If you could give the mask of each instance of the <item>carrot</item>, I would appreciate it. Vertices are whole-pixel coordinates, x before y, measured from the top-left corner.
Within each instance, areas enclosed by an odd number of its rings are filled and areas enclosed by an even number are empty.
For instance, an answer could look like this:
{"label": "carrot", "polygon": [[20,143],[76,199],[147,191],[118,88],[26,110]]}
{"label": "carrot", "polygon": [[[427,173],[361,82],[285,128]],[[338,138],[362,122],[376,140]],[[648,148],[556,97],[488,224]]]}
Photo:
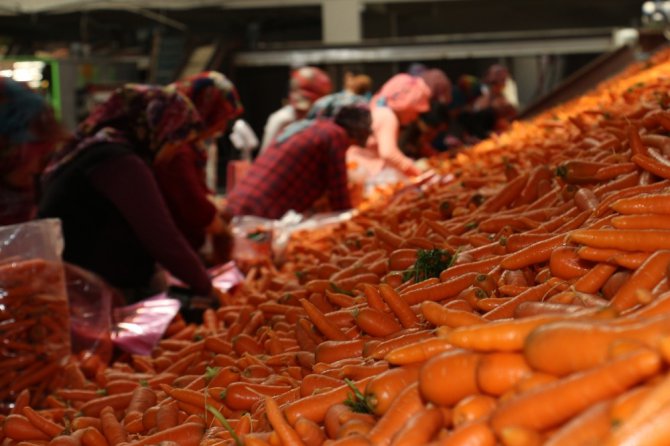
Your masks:
{"label": "carrot", "polygon": [[320,446],[326,440],[326,436],[319,426],[314,422],[305,418],[299,418],[296,423],[295,427],[295,431],[306,446]]}
{"label": "carrot", "polygon": [[409,385],[416,382],[419,376],[419,365],[409,365],[388,370],[372,378],[366,385],[364,395],[364,400],[365,404],[370,411],[376,415],[384,415],[398,395]]}
{"label": "carrot", "polygon": [[635,154],[642,154],[646,153],[646,149],[642,140],[639,133],[639,129],[633,124],[627,125],[626,131],[632,153]]}
{"label": "carrot", "polygon": [[442,411],[437,408],[425,408],[412,415],[395,435],[391,443],[392,446],[411,446],[426,443],[434,437],[442,427],[444,422]]}
{"label": "carrot", "polygon": [[355,311],[354,316],[356,320],[356,324],[365,332],[373,336],[382,337],[388,336],[394,333],[399,332],[402,328],[393,316],[378,310],[368,307],[366,307]]}
{"label": "carrot", "polygon": [[22,410],[23,415],[29,420],[31,424],[50,437],[54,437],[59,435],[64,431],[64,427],[59,425],[44,417],[37,412],[29,406],[25,406]]}
{"label": "carrot", "polygon": [[80,411],[87,416],[99,416],[102,409],[106,406],[110,406],[116,410],[123,410],[127,408],[133,396],[134,392],[124,393],[102,397],[88,401],[80,407]]}
{"label": "carrot", "polygon": [[93,427],[89,427],[84,430],[81,438],[81,442],[83,446],[106,446],[108,445],[107,441],[103,435],[101,434],[99,430]]}
{"label": "carrot", "polygon": [[132,414],[142,414],[150,407],[156,404],[157,399],[156,394],[153,390],[147,387],[137,387],[132,393],[131,398],[126,411],[126,418]]}
{"label": "carrot", "polygon": [[478,387],[481,391],[490,395],[499,396],[507,392],[525,377],[531,375],[531,370],[523,355],[518,353],[489,353],[481,356],[479,361],[476,373],[476,378]]}
{"label": "carrot", "polygon": [[455,428],[471,422],[486,420],[497,405],[497,400],[493,397],[487,395],[475,394],[464,398],[455,405],[452,414],[452,423]]}
{"label": "carrot", "polygon": [[[615,341],[627,339],[644,343],[651,346],[655,345],[662,332],[667,315],[662,314],[656,317],[635,319],[631,314],[631,319],[608,323],[588,323],[581,321],[558,321],[538,328],[529,335],[524,346],[524,351],[530,365],[538,370],[561,375],[592,367],[607,358],[610,346]],[[574,347],[560,355],[551,355],[552,349],[564,342],[572,342]]]}
{"label": "carrot", "polygon": [[512,270],[520,269],[538,263],[549,260],[551,254],[554,249],[564,243],[565,234],[559,234],[548,239],[537,242],[508,255],[500,262],[500,266],[505,269]]}
{"label": "carrot", "polygon": [[445,280],[441,283],[424,288],[410,291],[399,295],[410,305],[412,305],[426,301],[440,301],[455,296],[473,283],[473,281],[478,274],[475,272],[468,272],[456,277]]}
{"label": "carrot", "polygon": [[670,249],[670,231],[666,230],[634,230],[602,229],[596,230],[583,229],[572,232],[569,236],[569,240],[589,246],[600,248],[611,248],[632,251],[644,251],[648,252],[655,251],[659,249]]}
{"label": "carrot", "polygon": [[556,175],[562,179],[565,183],[572,184],[581,184],[597,182],[596,174],[601,169],[608,166],[608,164],[588,161],[576,160],[572,160],[559,165],[556,170]]}
{"label": "carrot", "polygon": [[139,440],[131,442],[129,445],[135,446],[147,446],[157,444],[166,441],[171,441],[176,443],[181,446],[198,446],[204,434],[204,426],[200,424],[190,422],[158,432],[154,434],[143,437]]}
{"label": "carrot", "polygon": [[[178,415],[178,407],[176,403],[167,403],[169,404],[164,404],[159,407],[155,414],[155,426],[159,432],[176,426],[179,424]],[[147,417],[143,417],[143,423],[146,428],[150,429],[145,419]]]}
{"label": "carrot", "polygon": [[341,359],[347,358],[360,357],[364,349],[365,341],[361,339],[355,339],[357,340],[335,341],[326,341],[321,343],[316,347],[315,354],[315,361],[318,362],[332,363]]}
{"label": "carrot", "polygon": [[424,407],[419,392],[418,384],[414,383],[405,388],[396,398],[388,409],[375,425],[369,433],[368,438],[373,444],[381,446],[390,444],[394,435],[401,430],[406,421],[411,418],[412,414]]}
{"label": "carrot", "polygon": [[615,358],[597,367],[580,372],[539,387],[534,391],[519,395],[502,403],[492,415],[491,424],[495,431],[499,432],[506,427],[515,426],[538,430],[550,428],[559,424],[574,416],[591,405],[617,395],[634,385],[658,372],[660,365],[660,359],[657,354],[649,350],[638,350],[626,355]]}
{"label": "carrot", "polygon": [[544,446],[569,446],[591,444],[601,444],[602,439],[607,435],[611,428],[611,423],[609,417],[609,412],[612,406],[612,400],[605,400],[584,411],[562,426],[550,436]]}
{"label": "carrot", "polygon": [[383,311],[387,308],[380,294],[379,288],[374,286],[370,284],[363,284],[362,286],[363,292],[367,300],[368,306],[375,309]]}
{"label": "carrot", "polygon": [[661,178],[670,179],[670,165],[668,165],[667,161],[662,162],[658,159],[651,156],[639,154],[636,154],[631,157],[631,161],[632,161],[641,168]]}
{"label": "carrot", "polygon": [[484,314],[484,319],[491,320],[495,320],[509,318],[513,316],[516,309],[521,303],[535,301],[539,301],[546,297],[550,293],[563,289],[566,284],[555,278],[551,278],[545,282],[530,288],[510,298],[505,302]]}
{"label": "carrot", "polygon": [[391,287],[387,284],[380,284],[379,288],[381,296],[386,303],[396,316],[405,329],[418,325],[418,318],[407,302]]}
{"label": "carrot", "polygon": [[524,174],[517,177],[508,183],[494,195],[486,200],[481,208],[485,212],[493,212],[497,211],[513,202],[523,190],[528,180],[529,176],[528,174]]}
{"label": "carrot", "polygon": [[600,263],[596,265],[588,272],[579,278],[574,284],[575,290],[586,293],[594,293],[601,289],[607,281],[616,271],[618,267],[605,263]]}
{"label": "carrot", "polygon": [[102,433],[110,446],[115,446],[121,443],[127,442],[127,435],[125,429],[117,419],[112,408],[107,405],[101,412],[100,414]]}
{"label": "carrot", "polygon": [[670,250],[660,250],[653,253],[633,274],[621,287],[611,299],[612,306],[618,310],[623,310],[631,307],[637,304],[636,292],[641,289],[651,290],[661,279],[665,277],[666,271],[670,263]]}
{"label": "carrot", "polygon": [[45,433],[32,424],[25,416],[17,414],[10,414],[4,419],[3,428],[4,435],[11,439],[19,441],[26,440],[48,440],[52,438],[52,436]]}
{"label": "carrot", "polygon": [[[476,273],[485,274],[490,272],[494,267],[498,266],[503,258],[503,256],[496,256],[472,262],[453,265],[440,273],[440,281],[447,282],[453,279],[464,276],[467,273]],[[456,259],[460,258],[458,255]],[[408,303],[412,304],[414,303],[410,302]]]}
{"label": "carrot", "polygon": [[418,330],[406,333],[378,343],[374,345],[364,348],[363,356],[375,359],[384,359],[392,351],[404,346],[413,344],[424,339],[429,339],[434,337],[433,333],[429,330]]}
{"label": "carrot", "polygon": [[277,404],[271,397],[265,396],[265,408],[268,419],[274,430],[277,434],[282,444],[288,446],[304,446],[304,443],[298,434],[290,424],[286,421]]}
{"label": "carrot", "polygon": [[431,337],[393,350],[383,358],[391,364],[401,365],[417,363],[421,363],[438,354],[452,349],[452,345],[447,339]]}
{"label": "carrot", "polygon": [[421,369],[419,380],[419,388],[423,397],[428,401],[441,406],[447,406],[452,405],[469,395],[479,392],[476,376],[476,372],[481,355],[461,349],[454,349],[436,356],[427,361]]}
{"label": "carrot", "polygon": [[[318,394],[303,398],[297,401],[288,404],[284,409],[284,413],[289,423],[294,425],[299,417],[304,417],[318,423],[322,421],[328,409],[331,405],[343,402],[351,392],[351,388],[346,384],[337,388]],[[354,385],[362,392],[370,378],[365,378],[355,382]]]}
{"label": "carrot", "polygon": [[313,304],[305,299],[300,299],[300,303],[307,313],[309,318],[323,335],[332,340],[338,340],[343,341],[348,339],[341,330],[328,320],[320,310]]}
{"label": "carrot", "polygon": [[437,441],[427,444],[431,446],[459,446],[463,445],[474,446],[494,446],[497,444],[495,435],[486,421],[477,421],[466,424],[455,429],[448,435]]}
{"label": "carrot", "polygon": [[568,280],[580,277],[587,273],[590,267],[577,255],[577,248],[570,246],[560,246],[551,251],[549,263],[550,270],[553,276]]}
{"label": "carrot", "polygon": [[485,319],[474,313],[467,311],[451,309],[432,301],[426,301],[421,304],[421,311],[425,318],[434,325],[437,326],[445,325],[451,327],[467,326],[485,322]]}

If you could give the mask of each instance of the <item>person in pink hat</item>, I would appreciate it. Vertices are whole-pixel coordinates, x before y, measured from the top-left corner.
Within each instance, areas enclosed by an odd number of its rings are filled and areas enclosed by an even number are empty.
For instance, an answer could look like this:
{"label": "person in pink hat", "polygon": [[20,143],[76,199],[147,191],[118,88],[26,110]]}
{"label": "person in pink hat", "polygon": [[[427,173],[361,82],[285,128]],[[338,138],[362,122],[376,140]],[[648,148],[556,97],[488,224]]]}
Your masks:
{"label": "person in pink hat", "polygon": [[372,117],[372,133],[364,149],[351,150],[350,162],[366,170],[366,175],[374,176],[386,167],[392,168],[404,175],[410,177],[418,175],[421,171],[410,158],[404,155],[398,145],[398,139],[400,128],[408,125],[418,119],[419,115],[430,109],[430,102],[431,92],[425,81],[421,78],[404,73],[400,73],[389,79],[371,99],[370,106]]}
{"label": "person in pink hat", "polygon": [[332,83],[330,77],[322,70],[318,68],[309,66],[305,66],[292,71],[290,79],[288,103],[280,109],[270,115],[265,126],[260,151],[263,152],[272,142],[282,129],[291,123],[304,118],[314,102],[320,98],[332,92]]}

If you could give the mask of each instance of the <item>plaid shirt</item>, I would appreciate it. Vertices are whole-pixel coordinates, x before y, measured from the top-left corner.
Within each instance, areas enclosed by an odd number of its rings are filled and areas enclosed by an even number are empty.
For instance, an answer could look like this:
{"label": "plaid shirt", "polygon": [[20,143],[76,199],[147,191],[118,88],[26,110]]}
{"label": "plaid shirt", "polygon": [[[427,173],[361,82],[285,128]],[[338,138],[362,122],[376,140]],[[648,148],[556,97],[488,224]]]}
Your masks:
{"label": "plaid shirt", "polygon": [[280,143],[274,143],[256,159],[246,174],[228,196],[228,209],[234,215],[252,215],[275,219],[282,217],[289,209],[301,213],[308,208],[327,191],[331,210],[348,210],[351,206],[347,185],[347,174],[345,158],[346,151],[349,146],[349,140],[345,130],[331,121],[322,120],[316,122],[309,127]]}

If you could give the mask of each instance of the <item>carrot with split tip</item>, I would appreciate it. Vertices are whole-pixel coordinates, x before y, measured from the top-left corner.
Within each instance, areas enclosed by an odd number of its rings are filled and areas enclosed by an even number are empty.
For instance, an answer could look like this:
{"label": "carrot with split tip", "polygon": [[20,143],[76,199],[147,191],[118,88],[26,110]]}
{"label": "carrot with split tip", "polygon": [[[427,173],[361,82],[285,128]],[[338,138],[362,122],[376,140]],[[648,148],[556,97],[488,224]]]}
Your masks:
{"label": "carrot with split tip", "polygon": [[500,405],[492,415],[491,424],[496,432],[501,432],[505,427],[516,426],[541,431],[561,424],[592,405],[620,394],[632,386],[657,373],[661,366],[661,361],[657,353],[646,349],[641,349],[613,359],[597,367],[568,376],[507,400]]}
{"label": "carrot with split tip", "polygon": [[419,322],[416,315],[410,306],[392,287],[387,284],[380,284],[379,287],[380,293],[383,299],[399,320],[403,327],[408,328],[416,326]]}

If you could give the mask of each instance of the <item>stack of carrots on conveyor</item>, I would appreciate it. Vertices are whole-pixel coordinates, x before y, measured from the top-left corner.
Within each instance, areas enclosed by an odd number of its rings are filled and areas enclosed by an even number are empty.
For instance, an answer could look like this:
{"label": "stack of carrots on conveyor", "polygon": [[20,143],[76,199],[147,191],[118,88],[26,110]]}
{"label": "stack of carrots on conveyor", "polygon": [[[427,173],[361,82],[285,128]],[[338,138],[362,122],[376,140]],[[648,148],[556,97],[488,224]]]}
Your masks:
{"label": "stack of carrots on conveyor", "polygon": [[58,387],[37,407],[31,407],[29,391],[20,393],[0,432],[5,445],[322,445],[633,445],[670,445],[670,280],[670,95],[670,62],[665,51],[646,64],[637,64],[584,97],[539,116],[450,160],[434,159],[432,164],[457,176],[454,181],[403,190],[381,206],[374,206],[347,222],[294,239],[288,248],[285,264],[253,267],[238,290],[221,297],[222,307],[205,312],[202,326],[175,319],[152,356],[133,356],[107,367],[89,359],[70,361],[55,378]]}

